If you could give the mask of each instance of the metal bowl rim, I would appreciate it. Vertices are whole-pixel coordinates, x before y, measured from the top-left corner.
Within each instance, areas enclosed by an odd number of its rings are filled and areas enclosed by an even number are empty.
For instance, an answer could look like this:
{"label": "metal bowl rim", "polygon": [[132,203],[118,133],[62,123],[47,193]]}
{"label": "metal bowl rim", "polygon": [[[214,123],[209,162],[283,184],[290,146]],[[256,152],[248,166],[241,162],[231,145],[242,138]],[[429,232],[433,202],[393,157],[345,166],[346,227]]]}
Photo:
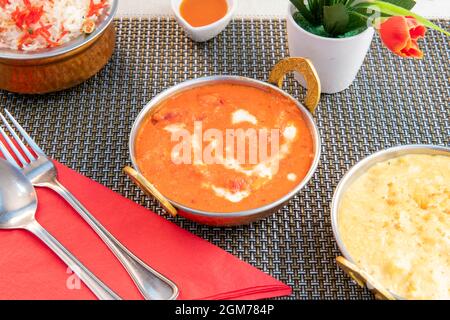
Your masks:
{"label": "metal bowl rim", "polygon": [[263,206],[247,210],[232,212],[210,212],[191,208],[183,205],[166,197],[169,202],[179,209],[194,215],[212,218],[227,218],[246,217],[260,214],[269,210],[273,209],[289,200],[305,186],[312,177],[316,170],[320,159],[321,149],[321,141],[318,128],[310,112],[299,101],[283,90],[271,84],[259,80],[241,76],[225,75],[207,76],[185,81],[175,85],[163,91],[150,100],[139,113],[132,127],[129,142],[129,149],[132,165],[140,174],[140,170],[137,164],[134,153],[134,144],[135,138],[140,127],[140,124],[150,110],[164,100],[173,95],[181,92],[190,88],[199,86],[203,84],[219,82],[233,82],[261,87],[270,88],[280,93],[284,96],[295,102],[305,118],[309,127],[315,147],[314,159],[308,172],[298,185],[285,195],[279,199]]}
{"label": "metal bowl rim", "polygon": [[[338,211],[341,199],[346,190],[345,189],[348,185],[350,180],[357,174],[367,170],[365,167],[367,166],[371,167],[377,163],[409,154],[426,154],[435,155],[441,153],[434,153],[434,151],[448,153],[450,157],[450,147],[446,146],[433,145],[429,144],[411,144],[409,145],[401,145],[381,150],[367,156],[360,160],[345,173],[336,187],[331,204],[331,221],[333,234],[337,244],[344,257],[350,262],[355,263],[345,246],[342,240],[338,226]],[[390,293],[398,299],[403,300],[403,298],[393,292]],[[388,156],[385,158],[382,156]]]}
{"label": "metal bowl rim", "polygon": [[27,52],[21,53],[14,51],[0,50],[0,59],[29,61],[33,60],[44,59],[50,58],[66,54],[78,49],[92,42],[100,36],[112,22],[117,12],[118,8],[118,0],[111,0],[112,2],[109,14],[106,17],[97,27],[93,33],[87,36],[80,36],[61,46],[50,49],[49,50],[39,51],[35,53],[31,52]]}

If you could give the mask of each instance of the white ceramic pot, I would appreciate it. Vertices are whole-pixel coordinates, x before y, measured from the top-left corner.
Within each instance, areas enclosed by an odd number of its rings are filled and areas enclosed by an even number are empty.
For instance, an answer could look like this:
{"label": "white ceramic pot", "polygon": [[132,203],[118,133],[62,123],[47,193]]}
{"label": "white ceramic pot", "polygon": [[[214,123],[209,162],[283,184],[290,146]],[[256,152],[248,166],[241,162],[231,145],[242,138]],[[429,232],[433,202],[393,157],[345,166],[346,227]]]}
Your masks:
{"label": "white ceramic pot", "polygon": [[211,24],[205,26],[199,27],[193,27],[181,16],[180,11],[180,6],[183,0],[172,0],[171,3],[172,9],[178,22],[183,28],[185,31],[187,36],[193,40],[199,42],[204,42],[209,40],[213,38],[223,31],[230,22],[236,7],[237,0],[227,0],[228,8],[227,14],[219,20]]}
{"label": "white ceramic pot", "polygon": [[[319,76],[323,93],[336,93],[344,90],[349,87],[354,80],[370,47],[374,32],[374,28],[369,28],[358,35],[346,38],[328,38],[315,35],[302,29],[293,19],[293,14],[297,11],[291,3],[288,10],[287,25],[289,50],[292,57],[296,56],[309,58],[312,62]],[[294,77],[305,87],[304,79],[297,73]]]}

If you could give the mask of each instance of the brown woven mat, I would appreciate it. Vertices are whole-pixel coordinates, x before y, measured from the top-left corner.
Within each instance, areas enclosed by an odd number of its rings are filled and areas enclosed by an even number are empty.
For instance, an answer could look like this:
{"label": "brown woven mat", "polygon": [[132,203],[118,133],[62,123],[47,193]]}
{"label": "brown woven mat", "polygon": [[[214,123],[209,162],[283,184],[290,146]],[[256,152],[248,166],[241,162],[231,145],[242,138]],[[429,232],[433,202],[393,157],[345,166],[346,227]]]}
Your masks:
{"label": "brown woven mat", "polygon": [[[431,31],[423,43],[426,59],[419,61],[398,58],[382,48],[378,40],[374,41],[371,50],[357,79],[350,89],[338,94],[323,96],[316,117],[323,143],[321,163],[311,182],[278,214],[250,226],[224,229],[203,226],[178,218],[175,222],[290,285],[294,291],[290,298],[331,298],[368,299],[372,297],[368,291],[357,287],[337,268],[334,259],[339,253],[332,234],[329,207],[335,186],[344,173],[359,159],[379,149],[400,144],[417,143],[450,144],[449,105],[450,54],[448,38]],[[150,20],[128,19],[117,20],[117,50],[112,61],[96,76],[82,85],[68,91],[42,96],[24,96],[0,92],[0,105],[11,110],[38,141],[47,153],[71,167],[159,213],[161,209],[139,191],[121,172],[121,168],[129,162],[128,137],[132,123],[140,110],[154,95],[176,83],[204,75],[227,74],[241,75],[266,80],[271,67],[282,58],[288,55],[284,20],[234,20],[221,36],[205,44],[196,44],[187,39],[175,21],[168,18],[155,18]],[[305,93],[290,77],[286,82],[286,90],[301,99]],[[436,21],[448,29],[450,22]]]}

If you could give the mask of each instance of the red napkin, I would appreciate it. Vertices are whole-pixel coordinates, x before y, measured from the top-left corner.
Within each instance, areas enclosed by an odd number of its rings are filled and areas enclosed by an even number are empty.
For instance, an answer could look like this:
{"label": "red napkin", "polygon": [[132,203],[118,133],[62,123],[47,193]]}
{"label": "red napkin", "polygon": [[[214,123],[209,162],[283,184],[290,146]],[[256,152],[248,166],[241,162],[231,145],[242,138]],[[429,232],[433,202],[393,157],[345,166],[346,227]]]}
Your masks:
{"label": "red napkin", "polygon": [[[95,182],[56,162],[61,181],[114,236],[145,262],[175,282],[180,290],[179,299],[258,299],[288,295],[292,292],[289,287],[219,248],[179,227],[154,213]],[[92,299],[96,298],[82,282],[77,290],[77,282],[64,263],[32,234],[22,230],[0,230],[0,299]],[[97,276],[124,299],[142,299],[141,295],[120,263],[94,232],[65,201],[49,189],[37,188],[39,205],[36,217],[39,222]]]}

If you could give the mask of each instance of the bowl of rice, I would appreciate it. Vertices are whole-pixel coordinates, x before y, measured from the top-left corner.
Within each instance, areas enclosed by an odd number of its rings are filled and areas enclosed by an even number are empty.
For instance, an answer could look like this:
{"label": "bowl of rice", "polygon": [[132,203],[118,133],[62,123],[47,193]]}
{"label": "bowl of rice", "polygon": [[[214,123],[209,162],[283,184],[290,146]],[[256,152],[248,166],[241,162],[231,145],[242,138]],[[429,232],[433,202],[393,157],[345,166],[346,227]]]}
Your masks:
{"label": "bowl of rice", "polygon": [[63,90],[78,85],[94,75],[103,68],[112,56],[115,45],[115,31],[113,19],[116,13],[119,0],[0,0],[0,89],[16,93],[39,94]]}

